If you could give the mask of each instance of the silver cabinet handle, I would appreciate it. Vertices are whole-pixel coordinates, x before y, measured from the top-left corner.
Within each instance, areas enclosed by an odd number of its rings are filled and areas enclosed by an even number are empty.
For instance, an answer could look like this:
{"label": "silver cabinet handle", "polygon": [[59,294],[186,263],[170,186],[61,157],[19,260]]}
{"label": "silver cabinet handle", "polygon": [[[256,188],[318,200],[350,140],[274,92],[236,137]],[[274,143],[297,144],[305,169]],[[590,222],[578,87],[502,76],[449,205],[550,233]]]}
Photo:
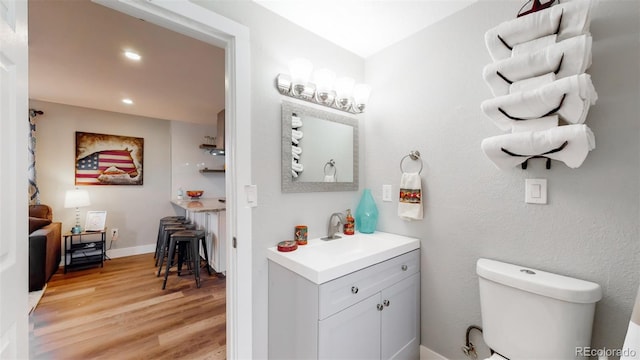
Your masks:
{"label": "silver cabinet handle", "polygon": [[377,304],[377,310],[381,311],[385,308],[384,307],[382,304]]}
{"label": "silver cabinet handle", "polygon": [[384,300],[383,303],[383,305],[388,307],[390,305],[390,301],[388,300]]}
{"label": "silver cabinet handle", "polygon": [[408,267],[407,265],[402,265],[401,268],[403,271],[407,271]]}
{"label": "silver cabinet handle", "polygon": [[357,294],[359,290],[358,287],[354,286],[352,286],[351,291],[353,294]]}

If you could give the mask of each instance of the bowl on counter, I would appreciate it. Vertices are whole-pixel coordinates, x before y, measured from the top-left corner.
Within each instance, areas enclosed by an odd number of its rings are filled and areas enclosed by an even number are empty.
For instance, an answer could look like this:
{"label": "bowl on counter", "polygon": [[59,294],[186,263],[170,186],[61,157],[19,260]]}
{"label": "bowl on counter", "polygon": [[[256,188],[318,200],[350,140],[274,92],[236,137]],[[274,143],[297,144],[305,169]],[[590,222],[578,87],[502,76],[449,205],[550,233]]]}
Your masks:
{"label": "bowl on counter", "polygon": [[187,190],[186,193],[189,198],[193,199],[197,199],[201,197],[203,195],[204,191],[202,190]]}

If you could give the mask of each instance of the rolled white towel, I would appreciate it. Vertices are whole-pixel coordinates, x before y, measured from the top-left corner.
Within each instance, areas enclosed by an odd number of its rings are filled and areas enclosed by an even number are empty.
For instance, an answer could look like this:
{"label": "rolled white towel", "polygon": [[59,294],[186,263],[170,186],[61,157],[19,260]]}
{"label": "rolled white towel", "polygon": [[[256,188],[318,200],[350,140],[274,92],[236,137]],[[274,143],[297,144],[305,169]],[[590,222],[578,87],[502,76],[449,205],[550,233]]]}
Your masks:
{"label": "rolled white towel", "polygon": [[297,116],[293,115],[291,117],[292,124],[292,128],[297,128],[302,127],[303,124],[301,118]]}
{"label": "rolled white towel", "polygon": [[481,104],[482,111],[503,131],[509,131],[515,122],[530,119],[536,119],[551,115],[558,114],[562,120],[572,124],[579,124],[584,122],[588,113],[589,107],[597,101],[597,94],[594,88],[589,74],[584,73],[561,79],[533,90],[511,94],[485,100]]}
{"label": "rolled white towel", "polygon": [[553,82],[557,80],[556,75],[552,72],[546,74],[522,80],[512,83],[509,88],[509,94],[524,91],[532,90]]}
{"label": "rolled white towel", "polygon": [[558,126],[558,115],[554,115],[537,119],[533,119],[522,121],[515,121],[511,129],[512,133],[520,132],[524,132],[541,131],[550,129]]}
{"label": "rolled white towel", "polygon": [[533,52],[538,51],[548,46],[555,44],[557,40],[557,35],[553,34],[525,42],[514,46],[510,56],[513,57]]}
{"label": "rolled white towel", "polygon": [[485,66],[483,70],[483,77],[495,97],[508,94],[510,83],[554,72],[558,79],[583,73],[591,66],[592,58],[592,39],[590,35],[582,35],[562,41],[535,52],[505,59]]}
{"label": "rolled white towel", "polygon": [[298,173],[303,172],[304,168],[302,164],[299,163],[294,160],[292,160],[292,169]]}
{"label": "rolled white towel", "polygon": [[545,131],[515,133],[496,136],[484,139],[481,144],[481,148],[487,157],[500,169],[505,170],[523,163],[530,158],[536,156],[542,156],[552,159],[561,161],[571,168],[576,168],[582,165],[589,151],[595,149],[595,138],[591,130],[584,124],[570,125],[556,127]]}
{"label": "rolled white towel", "polygon": [[494,61],[505,59],[511,56],[512,48],[519,44],[550,35],[558,34],[558,41],[589,33],[591,0],[574,0],[556,5],[549,8],[504,22],[489,30],[485,34],[485,43],[490,55]]}
{"label": "rolled white towel", "polygon": [[296,144],[297,145],[299,144],[299,140],[303,138],[303,132],[301,131],[296,130],[292,130],[292,143]]}

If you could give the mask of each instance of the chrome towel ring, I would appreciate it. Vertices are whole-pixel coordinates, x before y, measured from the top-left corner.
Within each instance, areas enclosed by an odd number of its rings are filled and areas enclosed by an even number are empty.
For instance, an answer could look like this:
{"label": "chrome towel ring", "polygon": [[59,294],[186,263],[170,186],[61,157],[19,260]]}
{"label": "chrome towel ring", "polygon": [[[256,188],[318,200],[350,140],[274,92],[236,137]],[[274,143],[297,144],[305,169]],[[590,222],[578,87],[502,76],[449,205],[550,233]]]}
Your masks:
{"label": "chrome towel ring", "polygon": [[405,172],[403,168],[403,163],[406,158],[410,158],[412,160],[417,161],[415,160],[420,160],[420,168],[418,172],[420,174],[423,168],[423,163],[420,157],[420,152],[417,150],[413,150],[407,155],[406,155],[401,159],[400,164],[400,169],[403,174]]}
{"label": "chrome towel ring", "polygon": [[[331,159],[325,164],[324,168],[324,172],[325,176],[336,176],[337,174],[337,169],[335,165],[335,161],[332,159]],[[331,168],[333,168],[333,175],[331,174],[330,173]],[[329,166],[329,170],[328,172],[327,166]]]}

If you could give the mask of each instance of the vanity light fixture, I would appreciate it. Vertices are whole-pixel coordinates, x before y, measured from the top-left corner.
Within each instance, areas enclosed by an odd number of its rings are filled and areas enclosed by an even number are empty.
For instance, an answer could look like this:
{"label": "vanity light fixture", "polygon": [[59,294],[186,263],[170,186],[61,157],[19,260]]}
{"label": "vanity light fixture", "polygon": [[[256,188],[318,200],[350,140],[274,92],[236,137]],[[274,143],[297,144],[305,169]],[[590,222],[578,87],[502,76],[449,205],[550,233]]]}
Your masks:
{"label": "vanity light fixture", "polygon": [[364,112],[371,90],[370,86],[363,84],[356,84],[354,79],[346,77],[341,77],[337,79],[335,73],[328,69],[322,69],[316,70],[313,74],[313,82],[310,82],[313,66],[310,61],[302,58],[296,58],[289,65],[289,70],[290,74],[279,74],[276,79],[276,85],[278,90],[281,94],[355,114]]}

